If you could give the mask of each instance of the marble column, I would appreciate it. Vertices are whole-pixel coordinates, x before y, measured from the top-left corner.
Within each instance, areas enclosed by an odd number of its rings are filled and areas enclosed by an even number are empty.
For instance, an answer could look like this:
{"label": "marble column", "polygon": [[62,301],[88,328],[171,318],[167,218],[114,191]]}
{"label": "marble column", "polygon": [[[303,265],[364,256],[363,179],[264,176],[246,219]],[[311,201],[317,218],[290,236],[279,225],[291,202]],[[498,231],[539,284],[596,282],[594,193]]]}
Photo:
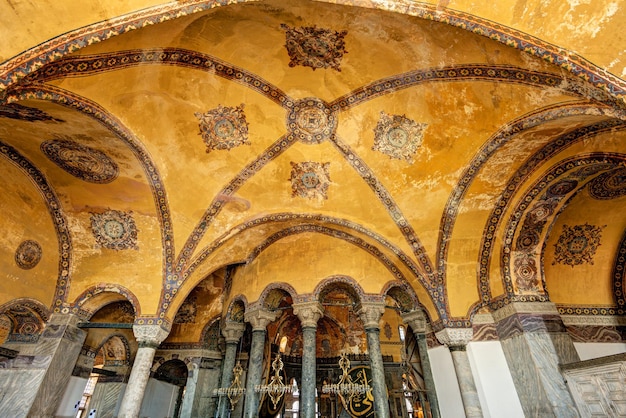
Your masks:
{"label": "marble column", "polygon": [[259,393],[255,392],[255,387],[261,383],[262,376],[263,358],[266,335],[266,329],[268,324],[276,319],[278,312],[271,312],[261,308],[251,308],[245,314],[245,321],[250,323],[252,327],[252,337],[246,385],[246,392],[244,408],[244,418],[254,418],[258,416],[258,412],[260,400]]}
{"label": "marble column", "polygon": [[577,408],[560,371],[560,365],[580,361],[571,339],[554,304],[550,302],[514,302],[492,313],[499,337],[525,416],[558,417],[578,416]]}
{"label": "marble column", "polygon": [[482,409],[466,350],[467,345],[473,336],[473,330],[470,328],[446,328],[436,333],[437,339],[449,348],[452,358],[461,394],[464,410],[467,418],[479,417],[483,417]]}
{"label": "marble column", "polygon": [[438,400],[428,352],[428,347],[426,339],[426,320],[424,314],[421,310],[418,310],[402,314],[402,319],[412,330],[417,342],[418,352],[422,368],[424,382],[431,411],[432,418],[440,418],[440,414]]}
{"label": "marble column", "polygon": [[300,318],[303,336],[303,348],[300,395],[300,417],[307,418],[315,418],[316,374],[316,336],[317,322],[323,315],[323,309],[318,301],[310,302],[294,303],[292,306],[294,314]]}
{"label": "marble column", "polygon": [[374,399],[375,416],[380,417],[389,418],[390,414],[388,396],[384,373],[384,367],[380,345],[380,320],[385,310],[384,300],[379,302],[361,302],[361,305],[357,313],[360,317],[363,323],[366,334],[370,361],[372,380],[372,388]]}
{"label": "marble column", "polygon": [[[42,417],[53,416],[57,410],[80,353],[87,333],[77,327],[80,320],[76,315],[56,313],[51,315],[42,334],[34,347],[32,356],[28,356],[28,350],[21,350],[17,357],[3,366],[16,372],[11,377],[12,384],[10,388],[0,386],[1,399],[0,404],[1,415],[9,417]],[[20,361],[24,361],[24,365],[20,365]]]}
{"label": "marble column", "polygon": [[167,336],[169,332],[165,330],[158,325],[133,325],[133,331],[139,347],[134,360],[131,372],[125,392],[123,397],[118,416],[120,418],[137,418],[139,414],[146,386],[149,378],[156,349]]}
{"label": "marble column", "polygon": [[[227,321],[222,331],[222,335],[224,336],[226,345],[222,371],[221,383],[220,387],[225,388],[229,387],[231,385],[233,377],[233,369],[235,366],[237,352],[237,348],[240,340],[243,335],[245,328],[245,324],[243,323]],[[218,415],[220,417],[228,417],[227,412],[231,407],[230,402],[226,396],[221,399]]]}

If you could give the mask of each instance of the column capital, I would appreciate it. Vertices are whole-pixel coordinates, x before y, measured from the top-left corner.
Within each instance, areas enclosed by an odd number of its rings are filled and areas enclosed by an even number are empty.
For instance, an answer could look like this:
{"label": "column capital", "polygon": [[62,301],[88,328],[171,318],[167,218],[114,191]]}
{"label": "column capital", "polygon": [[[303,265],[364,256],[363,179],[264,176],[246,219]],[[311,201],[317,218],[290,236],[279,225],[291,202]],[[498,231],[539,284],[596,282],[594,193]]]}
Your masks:
{"label": "column capital", "polygon": [[308,302],[296,303],[292,304],[293,312],[300,320],[302,327],[316,328],[318,320],[323,316],[324,312],[323,308],[318,301]]}
{"label": "column capital", "polygon": [[244,332],[245,328],[245,323],[241,322],[225,321],[224,328],[220,331],[225,339],[226,343],[238,343]]}
{"label": "column capital", "polygon": [[445,328],[435,333],[436,338],[443,344],[447,346],[452,350],[464,350],[468,343],[472,340],[473,336],[473,328]]}
{"label": "column capital", "polygon": [[380,319],[384,313],[385,309],[385,305],[384,301],[370,301],[366,302],[361,302],[359,310],[357,312],[363,323],[365,329],[380,329]]}
{"label": "column capital", "polygon": [[136,339],[140,347],[148,347],[157,348],[165,339],[170,333],[164,329],[159,325],[143,325],[133,324],[133,332]]}
{"label": "column capital", "polygon": [[426,332],[426,319],[424,314],[422,310],[416,310],[401,314],[404,323],[405,323],[411,327],[414,333],[420,333],[422,334]]}
{"label": "column capital", "polygon": [[250,309],[245,312],[244,317],[245,321],[250,323],[253,331],[266,331],[267,325],[275,320],[278,316],[278,312],[265,309],[259,307]]}

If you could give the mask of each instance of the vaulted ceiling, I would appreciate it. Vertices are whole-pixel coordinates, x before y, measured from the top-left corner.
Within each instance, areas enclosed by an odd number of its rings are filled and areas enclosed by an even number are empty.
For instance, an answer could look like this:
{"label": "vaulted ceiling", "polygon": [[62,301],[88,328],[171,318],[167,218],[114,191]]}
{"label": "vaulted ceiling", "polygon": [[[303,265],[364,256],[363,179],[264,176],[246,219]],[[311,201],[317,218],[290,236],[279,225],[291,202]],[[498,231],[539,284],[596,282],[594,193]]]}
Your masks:
{"label": "vaulted ceiling", "polygon": [[[53,13],[75,15],[74,23],[35,16],[36,24],[15,28],[3,52],[0,140],[2,183],[0,256],[5,285],[0,290],[0,303],[29,297],[56,311],[89,310],[88,298],[104,291],[123,294],[143,317],[171,321],[187,295],[201,282],[213,289],[216,315],[222,308],[222,293],[255,302],[269,283],[285,282],[299,295],[312,293],[325,278],[350,277],[367,293],[380,294],[396,283],[409,286],[434,321],[462,325],[478,310],[495,308],[511,300],[552,300],[564,309],[621,311],[626,193],[624,83],[619,65],[626,41],[622,32],[625,10],[602,1],[602,7],[561,9],[567,2],[521,7],[520,2],[503,2],[499,24],[484,19],[499,11],[465,5],[389,2],[374,8],[321,2],[272,0],[219,6],[211,2],[156,6],[148,11],[71,9],[50,6]],[[26,19],[28,8],[12,9],[5,3],[3,17]],[[567,35],[555,19],[572,26],[580,37]],[[575,26],[586,19],[597,29]],[[114,29],[98,26],[105,16]],[[563,49],[545,41],[569,43]]]}

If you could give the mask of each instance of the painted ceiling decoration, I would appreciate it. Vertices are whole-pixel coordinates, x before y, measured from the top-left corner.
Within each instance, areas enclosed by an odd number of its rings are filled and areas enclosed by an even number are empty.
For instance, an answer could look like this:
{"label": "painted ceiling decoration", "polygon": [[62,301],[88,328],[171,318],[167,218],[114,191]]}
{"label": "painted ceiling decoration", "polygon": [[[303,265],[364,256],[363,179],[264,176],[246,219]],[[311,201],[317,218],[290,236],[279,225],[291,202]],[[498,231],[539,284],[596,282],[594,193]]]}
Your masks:
{"label": "painted ceiling decoration", "polygon": [[324,69],[329,68],[333,69],[337,71],[341,71],[340,66],[343,55],[346,54],[344,38],[347,34],[347,31],[340,32],[322,28],[318,28],[315,26],[291,27],[285,24],[281,24],[281,28],[285,30],[286,38],[286,42],[285,46],[288,52],[290,59],[289,66],[292,67],[299,65],[310,67],[314,70],[320,68]]}
{"label": "painted ceiling decoration", "polygon": [[297,196],[308,199],[328,199],[327,192],[331,181],[329,172],[330,162],[323,163],[307,161],[298,163],[291,162],[291,176],[290,178],[292,190],[292,198]]}
{"label": "painted ceiling decoration", "polygon": [[622,166],[601,175],[596,178],[589,184],[588,189],[591,196],[596,199],[612,199],[624,196],[626,196],[626,167]]}
{"label": "painted ceiling decoration", "polygon": [[[603,260],[617,258],[590,235],[564,242],[551,259],[558,231],[564,224],[581,226],[586,219],[575,218],[585,204],[605,207],[607,220],[589,218],[589,225],[607,225],[601,237],[622,222],[617,209],[626,195],[623,141],[626,130],[624,81],[578,57],[516,30],[468,14],[418,3],[402,14],[369,9],[300,1],[296,7],[276,1],[233,4],[191,1],[115,19],[117,37],[92,24],[46,42],[0,66],[3,94],[0,109],[2,156],[35,185],[49,211],[56,240],[34,236],[46,251],[58,244],[59,271],[53,304],[55,311],[78,310],[94,285],[88,281],[91,257],[71,257],[86,237],[99,248],[117,250],[102,265],[118,257],[132,268],[150,259],[152,288],[162,286],[153,310],[141,318],[149,323],[189,323],[192,309],[184,300],[201,278],[232,264],[224,304],[242,290],[236,285],[253,270],[299,240],[316,242],[322,255],[326,245],[349,248],[376,266],[387,280],[399,281],[415,291],[437,325],[468,326],[472,314],[514,301],[547,301],[550,282],[562,266],[593,265],[592,243]],[[369,294],[383,294],[382,285],[366,278]],[[614,306],[599,296],[594,304],[610,310]],[[214,33],[208,24],[224,24],[229,30]],[[18,264],[17,242],[10,242],[11,255]],[[89,216],[92,230],[79,231]],[[305,13],[319,7],[321,14]],[[33,258],[30,249],[21,258]]]}
{"label": "painted ceiling decoration", "polygon": [[138,231],[131,213],[127,213],[115,210],[109,210],[103,213],[91,213],[91,227],[97,244],[103,248],[116,250],[133,249],[138,249],[137,244],[137,233]]}
{"label": "painted ceiling decoration", "polygon": [[[84,145],[69,137],[59,137],[55,139],[42,142],[41,147],[41,151],[52,161],[61,168],[72,175],[87,182],[104,184],[112,182],[117,178],[119,171],[117,164],[103,152],[97,149]],[[78,140],[85,140],[85,138],[81,138]]]}
{"label": "painted ceiling decoration", "polygon": [[27,270],[34,268],[38,264],[41,259],[42,255],[42,249],[40,245],[37,241],[31,240],[24,240],[18,247],[15,253],[15,261],[18,266],[22,269]]}
{"label": "painted ceiling decoration", "polygon": [[244,103],[236,107],[222,107],[221,105],[216,108],[203,113],[195,113],[195,115],[200,121],[200,130],[203,140],[207,147],[206,152],[208,153],[214,150],[229,150],[235,147],[245,144],[249,145],[248,136],[248,126],[243,109],[244,109]]}
{"label": "painted ceiling decoration", "polygon": [[393,158],[407,161],[413,164],[413,158],[422,143],[424,134],[427,124],[422,123],[418,123],[413,120],[409,119],[404,115],[389,115],[381,111],[380,118],[374,131],[375,134],[373,150],[381,152]]}
{"label": "painted ceiling decoration", "polygon": [[54,118],[43,111],[38,109],[22,105],[18,103],[9,103],[0,107],[0,117],[3,117],[31,122],[40,121],[44,121],[63,122],[62,120]]}
{"label": "painted ceiling decoration", "polygon": [[602,231],[607,225],[600,226],[594,225],[585,224],[571,226],[563,225],[563,230],[555,246],[555,260],[552,264],[561,263],[573,267],[577,265],[589,263],[594,265],[593,258],[599,245],[601,245]]}

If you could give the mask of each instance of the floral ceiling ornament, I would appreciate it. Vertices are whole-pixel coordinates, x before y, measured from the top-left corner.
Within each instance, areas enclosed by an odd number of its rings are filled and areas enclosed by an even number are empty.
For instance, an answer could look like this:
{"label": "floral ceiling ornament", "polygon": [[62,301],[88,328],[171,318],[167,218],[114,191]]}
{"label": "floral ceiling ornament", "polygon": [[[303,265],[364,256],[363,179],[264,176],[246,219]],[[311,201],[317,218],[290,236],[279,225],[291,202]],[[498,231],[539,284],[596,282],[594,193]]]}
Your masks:
{"label": "floral ceiling ornament", "polygon": [[330,163],[306,162],[297,163],[291,162],[292,169],[290,180],[292,184],[292,197],[298,196],[310,199],[320,198],[327,199],[327,190],[330,184],[329,169]]}
{"label": "floral ceiling ornament", "polygon": [[555,245],[555,258],[552,264],[560,263],[572,266],[579,265],[585,263],[593,264],[593,257],[600,243],[602,230],[607,225],[601,226],[590,225],[585,223],[584,225],[576,225],[572,227],[564,224],[562,233]]}
{"label": "floral ceiling ornament", "polygon": [[194,113],[199,120],[200,134],[207,147],[206,152],[208,153],[214,150],[228,150],[244,144],[249,144],[248,137],[248,124],[243,110],[244,104],[236,107],[223,107],[220,105],[216,108],[203,113]]}
{"label": "floral ceiling ornament", "polygon": [[623,166],[609,172],[601,174],[589,183],[588,188],[591,197],[600,200],[606,200],[621,197],[626,195],[626,167]]}
{"label": "floral ceiling ornament", "polygon": [[342,57],[346,53],[344,39],[347,31],[338,32],[313,26],[295,28],[282,23],[281,28],[286,31],[286,48],[290,58],[289,66],[292,67],[299,65],[311,67],[314,70],[318,68],[332,68],[341,72],[340,65]]}
{"label": "floral ceiling ornament", "polygon": [[130,249],[137,249],[137,230],[135,222],[130,213],[112,210],[102,213],[91,213],[91,227],[97,243],[100,247],[104,248],[117,250]]}
{"label": "floral ceiling ornament", "polygon": [[403,159],[409,162],[413,162],[413,157],[422,143],[425,129],[428,125],[424,123],[419,123],[407,118],[403,115],[389,115],[384,112],[381,112],[380,118],[374,132],[375,136],[373,149],[396,159]]}

